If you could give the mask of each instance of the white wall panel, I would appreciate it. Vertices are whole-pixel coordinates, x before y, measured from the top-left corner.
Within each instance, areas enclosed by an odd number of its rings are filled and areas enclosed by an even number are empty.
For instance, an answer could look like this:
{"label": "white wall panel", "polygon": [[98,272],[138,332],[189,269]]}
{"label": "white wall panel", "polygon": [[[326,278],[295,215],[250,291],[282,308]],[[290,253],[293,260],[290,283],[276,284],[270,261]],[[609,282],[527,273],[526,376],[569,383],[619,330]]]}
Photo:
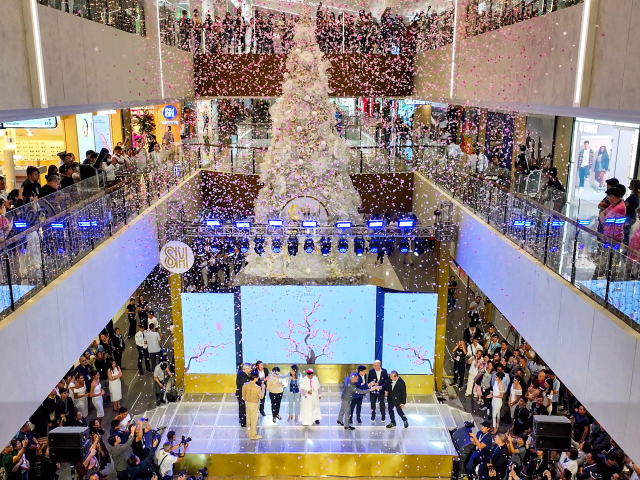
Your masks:
{"label": "white wall panel", "polygon": [[[637,432],[640,427],[640,360],[639,356],[640,334],[628,326],[482,221],[454,200],[455,218],[459,225],[458,240],[454,250],[454,258],[510,322],[533,347],[573,393],[602,424],[612,436],[632,458],[640,459],[640,444],[637,440]],[[419,219],[429,215],[436,201],[445,199],[440,189],[416,173],[414,211]]]}
{"label": "white wall panel", "polygon": [[[633,373],[631,368],[634,364],[635,356],[636,339],[626,330],[612,324],[604,310],[596,309],[593,319],[592,342],[591,353],[588,366],[588,372],[589,376],[583,401],[589,406],[589,411],[597,418],[606,417],[608,421],[605,427],[610,432],[623,432],[617,436],[624,438],[625,426],[629,413],[629,398]],[[607,358],[602,358],[605,353]],[[610,414],[615,411],[615,415]]]}

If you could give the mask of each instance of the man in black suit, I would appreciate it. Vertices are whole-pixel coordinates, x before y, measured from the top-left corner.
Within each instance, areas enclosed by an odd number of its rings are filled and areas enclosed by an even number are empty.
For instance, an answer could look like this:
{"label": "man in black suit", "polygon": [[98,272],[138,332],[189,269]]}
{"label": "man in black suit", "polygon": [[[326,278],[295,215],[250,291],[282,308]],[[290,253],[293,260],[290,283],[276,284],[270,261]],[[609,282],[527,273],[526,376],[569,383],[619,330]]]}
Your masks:
{"label": "man in black suit", "polygon": [[241,427],[246,427],[246,405],[242,397],[242,388],[244,384],[250,381],[251,363],[244,363],[241,370],[238,371],[236,379],[236,397],[238,402],[239,408],[239,422]]}
{"label": "man in black suit", "polygon": [[[353,422],[353,414],[355,408],[357,422],[361,425],[361,414],[362,402],[365,394],[358,393],[358,391],[356,391],[353,396],[351,404],[350,419],[350,424],[354,423]],[[355,385],[356,389],[363,390],[367,390],[367,371],[366,366],[360,365],[357,370],[358,379]]]}
{"label": "man in black suit", "polygon": [[[373,367],[368,373],[367,384],[373,381],[378,385],[384,387],[388,380],[388,374],[386,369],[382,368],[380,360],[374,360]],[[386,411],[384,399],[384,388],[383,390],[370,391],[371,410],[372,408],[371,416],[371,420],[374,421],[376,416],[376,402],[380,403],[380,410],[383,423],[385,420],[385,415]]]}
{"label": "man in black suit", "polygon": [[[258,360],[255,364],[256,368],[254,372],[258,377],[257,385],[260,387],[264,384],[266,388],[266,383],[269,376],[269,372],[268,368],[264,367],[263,361]],[[265,395],[260,399],[259,410],[261,416],[266,416],[264,409],[264,407],[267,395]]]}
{"label": "man in black suit", "polygon": [[389,428],[396,427],[394,409],[395,409],[404,423],[404,427],[408,428],[409,425],[406,416],[403,411],[407,399],[406,386],[402,378],[401,379],[396,371],[391,371],[385,387],[385,396],[387,397],[388,401],[389,414],[391,422],[385,427]]}

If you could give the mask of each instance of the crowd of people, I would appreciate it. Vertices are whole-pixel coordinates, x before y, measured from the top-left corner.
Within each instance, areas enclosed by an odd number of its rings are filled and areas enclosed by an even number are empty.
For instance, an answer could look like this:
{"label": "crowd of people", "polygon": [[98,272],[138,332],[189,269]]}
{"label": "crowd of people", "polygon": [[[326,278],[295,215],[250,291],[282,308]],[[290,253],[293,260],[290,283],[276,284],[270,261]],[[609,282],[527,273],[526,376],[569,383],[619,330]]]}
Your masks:
{"label": "crowd of people", "polygon": [[517,23],[564,8],[582,3],[584,0],[560,0],[549,2],[546,0],[512,0],[508,2],[498,2],[479,0],[471,0],[467,5],[466,36],[472,36],[479,35],[494,30]]}
{"label": "crowd of people", "polygon": [[[523,341],[514,349],[499,335],[494,325],[489,324],[484,328],[480,318],[484,303],[480,295],[468,307],[469,324],[451,351],[453,362],[453,385],[468,397],[472,397],[485,416],[478,431],[470,434],[473,450],[464,461],[464,468],[470,477],[486,480],[493,477],[501,479],[562,480],[637,480],[640,470],[571,392],[562,384],[553,371],[546,366],[529,344]],[[548,452],[532,447],[533,416],[563,415],[571,419],[571,449],[565,452]],[[455,309],[456,301],[453,293],[456,289],[455,277],[450,277],[448,304],[450,309]]]}
{"label": "crowd of people", "polygon": [[[239,423],[241,427],[246,428],[248,437],[253,440],[262,438],[258,433],[259,416],[266,417],[265,406],[267,394],[270,400],[273,424],[282,419],[280,412],[283,398],[287,400],[287,422],[294,424],[298,422],[305,426],[319,425],[322,419],[320,405],[323,389],[312,367],[302,373],[297,365],[291,365],[288,373],[281,373],[280,368],[276,366],[270,372],[261,360],[254,363],[244,363],[236,375],[236,397],[239,408]],[[378,405],[382,421],[386,420],[387,411],[390,421],[385,427],[396,428],[396,413],[407,429],[409,425],[408,420],[403,410],[407,400],[406,384],[396,371],[387,372],[381,365],[381,361],[375,360],[371,369],[362,365],[344,379],[341,394],[341,406],[336,423],[348,430],[355,430],[354,423],[362,424],[362,406],[364,398],[369,394],[371,405],[371,421],[375,421]]]}
{"label": "crowd of people", "polygon": [[[434,49],[453,42],[453,8],[438,13],[429,6],[427,10],[413,16],[408,20],[400,15],[394,15],[388,7],[378,20],[371,12],[359,11],[357,15],[341,12],[337,13],[319,3],[316,20],[316,36],[321,50],[326,53],[356,52],[381,54],[388,53],[412,53]],[[199,11],[195,8],[191,17],[184,10],[179,21],[166,20],[163,24],[163,43],[178,46],[184,50],[211,54],[220,53],[288,53],[293,45],[294,29],[299,17],[293,14],[281,13],[266,13],[256,8],[249,22],[238,9],[235,15],[228,11],[223,18],[209,14],[203,19]]]}
{"label": "crowd of people", "polygon": [[[174,432],[167,432],[167,442],[159,446],[160,431],[152,429],[147,419],[133,420],[128,408],[124,405],[123,370],[122,360],[127,341],[134,340],[138,353],[138,376],[146,375],[142,368],[143,362],[153,378],[153,390],[157,405],[166,403],[168,384],[173,373],[163,348],[159,322],[145,297],[141,295],[136,299],[132,298],[126,310],[129,323],[128,332],[123,332],[111,322],[90,345],[75,365],[56,386],[2,452],[0,462],[7,479],[41,478],[48,480],[57,479],[61,465],[51,460],[49,454],[48,433],[58,427],[88,427],[92,443],[89,455],[81,462],[73,464],[77,479],[101,480],[110,471],[115,471],[118,479],[148,479],[155,471],[157,480],[173,478],[173,464],[184,458],[189,439],[176,440]],[[107,424],[105,416],[106,409],[112,409],[112,420]]]}

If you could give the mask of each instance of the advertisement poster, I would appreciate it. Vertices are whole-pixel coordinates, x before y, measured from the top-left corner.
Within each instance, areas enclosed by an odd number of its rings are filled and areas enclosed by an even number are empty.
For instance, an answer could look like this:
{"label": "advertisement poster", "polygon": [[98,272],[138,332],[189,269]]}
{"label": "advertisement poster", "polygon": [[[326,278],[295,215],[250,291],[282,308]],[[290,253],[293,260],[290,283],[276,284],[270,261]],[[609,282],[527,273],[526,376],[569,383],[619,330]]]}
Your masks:
{"label": "advertisement poster", "polygon": [[270,363],[341,364],[357,364],[374,356],[375,347],[376,291],[375,286],[267,286],[261,287],[241,286],[243,357],[245,362],[254,362],[259,359],[268,359]]}
{"label": "advertisement poster", "polygon": [[99,151],[103,148],[107,148],[111,153],[112,149],[112,144],[109,115],[93,115],[93,121],[95,145],[95,150]]}
{"label": "advertisement poster", "polygon": [[80,158],[84,158],[86,151],[91,150],[96,150],[96,146],[95,142],[94,133],[93,115],[90,113],[76,114],[76,124],[78,143],[78,153]]}

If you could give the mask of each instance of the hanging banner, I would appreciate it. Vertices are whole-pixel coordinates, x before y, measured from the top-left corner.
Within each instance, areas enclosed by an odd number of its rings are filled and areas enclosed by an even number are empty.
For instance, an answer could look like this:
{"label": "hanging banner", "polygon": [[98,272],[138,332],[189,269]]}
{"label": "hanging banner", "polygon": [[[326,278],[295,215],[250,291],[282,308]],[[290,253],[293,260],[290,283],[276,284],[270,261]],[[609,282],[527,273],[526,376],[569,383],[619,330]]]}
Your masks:
{"label": "hanging banner", "polygon": [[160,252],[160,264],[171,273],[180,274],[187,272],[194,265],[194,255],[192,249],[185,243],[177,241],[171,241],[163,246]]}

